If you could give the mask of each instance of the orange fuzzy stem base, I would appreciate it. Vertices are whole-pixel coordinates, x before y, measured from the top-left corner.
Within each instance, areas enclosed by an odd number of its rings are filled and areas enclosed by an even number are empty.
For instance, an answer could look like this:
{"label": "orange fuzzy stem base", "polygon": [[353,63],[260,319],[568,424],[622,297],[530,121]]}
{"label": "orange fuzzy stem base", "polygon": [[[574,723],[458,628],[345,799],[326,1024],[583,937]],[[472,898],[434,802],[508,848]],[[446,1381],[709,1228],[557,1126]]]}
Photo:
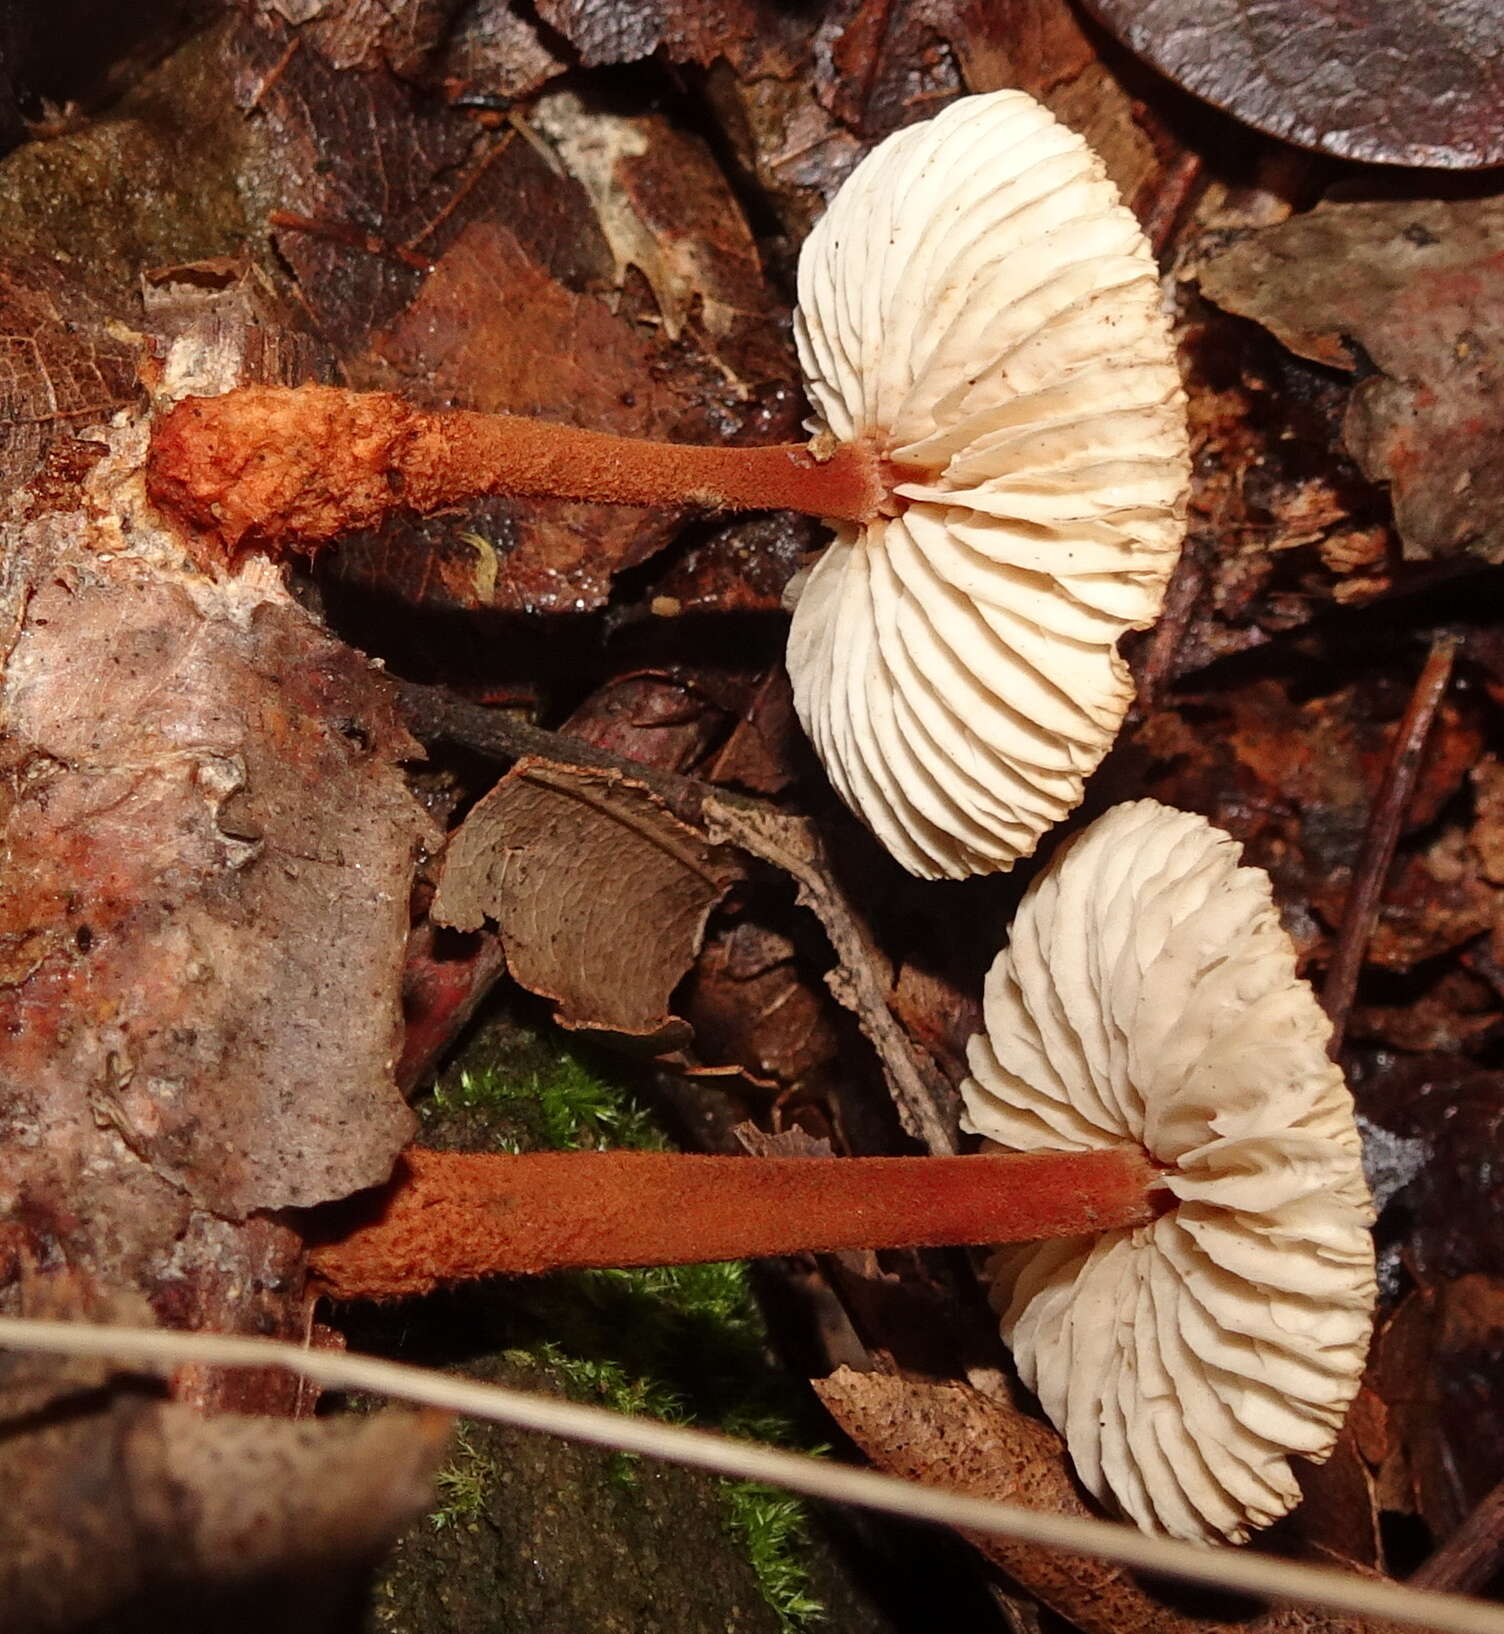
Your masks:
{"label": "orange fuzzy stem base", "polygon": [[844,444],[822,461],[805,444],[745,447],[670,444],[627,438],[514,416],[461,411],[424,413],[392,394],[307,386],[298,388],[242,388],[214,398],[187,397],[156,422],[147,463],[147,488],[155,504],[181,515],[233,558],[248,551],[310,550],[346,532],[373,528],[401,508],[425,514],[487,495],[559,497],[633,506],[694,506],[712,510],[791,509],[833,520],[868,521],[883,509],[894,475],[870,448]]}
{"label": "orange fuzzy stem base", "polygon": [[311,1270],[337,1298],[392,1298],[492,1274],[531,1274],[555,1269],[693,1263],[809,1251],[1025,1241],[1146,1223],[1161,1211],[1153,1195],[1158,1172],[1140,1150],[1126,1148],[1077,1153],[901,1158],[750,1158],[611,1152],[469,1155],[411,1149],[373,1219],[311,1254]]}

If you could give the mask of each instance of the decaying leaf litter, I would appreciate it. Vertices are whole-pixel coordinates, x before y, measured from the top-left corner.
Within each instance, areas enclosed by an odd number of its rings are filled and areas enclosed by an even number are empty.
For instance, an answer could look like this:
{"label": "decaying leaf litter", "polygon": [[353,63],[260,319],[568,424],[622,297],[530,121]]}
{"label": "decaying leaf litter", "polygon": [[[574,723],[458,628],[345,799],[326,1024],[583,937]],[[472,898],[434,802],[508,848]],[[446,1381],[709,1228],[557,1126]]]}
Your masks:
{"label": "decaying leaf litter", "polygon": [[[1173,269],[1198,455],[1191,542],[1164,619],[1134,649],[1145,706],[1091,788],[1087,813],[1144,792],[1213,817],[1274,875],[1286,921],[1313,972],[1337,957],[1353,872],[1398,722],[1434,636],[1459,638],[1454,681],[1438,706],[1347,1031],[1347,1062],[1390,1202],[1379,1239],[1390,1310],[1342,1455],[1318,1472],[1286,1542],[1371,1564],[1381,1531],[1400,1575],[1462,1527],[1498,1477],[1498,862],[1495,731],[1501,658],[1487,603],[1498,521],[1490,501],[1491,199],[1423,176],[1337,171],[1194,109],[1053,6],[982,20],[965,7],[843,8],[800,22],[747,5],[717,18],[551,6],[529,21],[492,6],[298,10],[271,5],[193,20],[163,11],[86,71],[31,45],[49,90],[94,97],[82,125],[15,146],[0,185],[14,412],[7,761],[11,767],[6,1164],[27,1190],[2,1239],[12,1307],[303,1335],[313,1322],[284,1208],[340,1197],[376,1178],[409,1133],[391,1078],[404,995],[412,1013],[404,1081],[423,1071],[497,978],[494,933],[432,930],[441,838],[518,755],[541,756],[553,789],[609,786],[599,822],[665,811],[732,855],[695,969],[638,992],[541,990],[568,1023],[672,1046],[674,1079],[642,1078],[702,1144],[746,1114],[866,1153],[900,1148],[899,1123],[943,1146],[978,986],[1023,879],[925,889],[900,876],[829,796],[796,735],[777,673],[783,584],[819,534],[793,518],[684,524],[561,502],[499,502],[347,543],[288,596],[276,574],[211,585],[147,508],[137,474],[147,392],[255,381],[333,381],[693,440],[787,440],[804,414],[785,328],[791,257],[833,186],[871,142],[961,90],[1034,89],[1092,140]],[[1002,1353],[966,1304],[961,1264],[910,1256],[791,1268],[783,1286],[854,1313],[815,1371],[852,1357],[911,1391],[938,1377],[996,1398]],[[1165,1626],[1166,1613],[1125,1577],[1105,1604],[1059,1563],[1026,1551],[1003,1562],[1015,1582],[1086,1627]],[[600,891],[620,889],[609,826],[542,919],[552,951],[591,934]],[[311,1406],[275,1377],[184,1373],[181,1401],[285,1415]],[[64,1487],[103,1444],[73,1431],[11,1453]],[[1003,1446],[1068,1478],[1046,1431],[1025,1417]],[[878,1464],[896,1461],[870,1407],[841,1415]],[[165,1577],[151,1548],[101,1598]],[[291,1535],[305,1509],[297,1477],[278,1484]],[[85,1608],[38,1604],[38,1626],[75,1626]],[[643,915],[645,963],[670,958]],[[414,1429],[405,1454],[418,1468],[433,1449]],[[939,1448],[910,1472],[947,1473]]]}

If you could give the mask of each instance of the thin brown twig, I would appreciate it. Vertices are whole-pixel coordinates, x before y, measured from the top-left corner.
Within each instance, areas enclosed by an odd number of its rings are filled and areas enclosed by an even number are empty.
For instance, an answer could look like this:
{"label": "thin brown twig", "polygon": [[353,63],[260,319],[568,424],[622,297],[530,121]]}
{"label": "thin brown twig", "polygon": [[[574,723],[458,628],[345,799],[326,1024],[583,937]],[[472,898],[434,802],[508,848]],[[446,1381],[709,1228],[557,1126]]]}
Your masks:
{"label": "thin brown twig", "polygon": [[393,261],[414,270],[426,272],[432,270],[433,261],[403,245],[392,245],[376,234],[360,228],[350,223],[323,221],[287,211],[275,210],[267,215],[268,225],[275,229],[296,232],[323,239],[362,253]]}
{"label": "thin brown twig", "polygon": [[904,1128],[932,1152],[942,1154],[958,1151],[953,1089],[938,1068],[910,1039],[890,1007],[891,969],[866,924],[836,884],[814,824],[762,802],[686,776],[649,767],[570,736],[546,730],[462,700],[442,688],[399,681],[398,702],[409,730],[421,741],[447,740],[501,760],[535,757],[565,765],[618,772],[658,795],[679,818],[705,830],[713,842],[731,844],[788,874],[795,882],[798,900],[818,917],[837,956],[837,967],[826,980],[835,998],[855,1015],[877,1052]]}
{"label": "thin brown twig", "polygon": [[1322,1002],[1332,1023],[1331,1054],[1335,1057],[1341,1049],[1360,973],[1379,914],[1383,892],[1414,792],[1430,731],[1448,686],[1458,643],[1452,634],[1436,635],[1409,703],[1397,729],[1355,867],[1346,909],[1322,991]]}
{"label": "thin brown twig", "polygon": [[1194,545],[1188,542],[1167,588],[1161,613],[1144,648],[1138,674],[1138,705],[1145,712],[1157,707],[1165,687],[1175,673],[1179,652],[1208,581],[1206,570],[1194,553]]}
{"label": "thin brown twig", "polygon": [[461,180],[439,211],[416,232],[398,247],[404,255],[418,254],[418,246],[430,238],[466,199],[485,173],[517,135],[516,129],[509,128],[494,142],[490,144]]}
{"label": "thin brown twig", "polygon": [[1458,1529],[1407,1579],[1410,1586],[1435,1590],[1468,1593],[1477,1593],[1504,1568],[1504,1480],[1490,1490]]}
{"label": "thin brown twig", "polygon": [[1205,183],[1206,168],[1202,156],[1187,150],[1163,173],[1142,218],[1145,234],[1156,257],[1163,255],[1177,228]]}

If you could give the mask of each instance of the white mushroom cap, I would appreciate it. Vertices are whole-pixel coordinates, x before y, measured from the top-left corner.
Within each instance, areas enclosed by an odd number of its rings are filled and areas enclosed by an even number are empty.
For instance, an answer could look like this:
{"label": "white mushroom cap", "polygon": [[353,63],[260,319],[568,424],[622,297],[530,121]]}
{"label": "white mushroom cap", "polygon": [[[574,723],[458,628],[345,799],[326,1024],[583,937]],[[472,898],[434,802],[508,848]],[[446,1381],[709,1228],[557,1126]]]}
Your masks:
{"label": "white mushroom cap", "polygon": [[1092,150],[1023,92],[1006,91],[960,99],[936,118],[893,135],[857,166],[802,249],[796,338],[821,432],[870,443],[888,457],[933,473],[895,488],[907,509],[863,528],[843,524],[801,591],[787,652],[798,712],[838,792],[904,866],[925,878],[1007,869],[1082,799],[1082,783],[1112,743],[1132,694],[1116,644],[1124,632],[1153,622],[1181,544],[1188,463],[1185,405],[1150,249]]}
{"label": "white mushroom cap", "polygon": [[1145,800],[1116,807],[1086,830],[1029,889],[985,985],[985,1034],[971,1040],[965,1126],[1014,1151],[1075,1150],[1138,1143],[1163,1166],[1176,1205],[1150,1225],[999,1251],[990,1265],[1003,1331],[1022,1375],[1064,1437],[1083,1483],[1101,1499],[1112,1499],[1143,1528],[1189,1539],[1242,1538],[1300,1501],[1288,1454],[1321,1460],[1329,1453],[1365,1363],[1375,1290],[1370,1205],[1349,1092],[1326,1051],[1331,1027],[1296,965],[1263,871],[1238,865],[1237,842],[1201,818]]}

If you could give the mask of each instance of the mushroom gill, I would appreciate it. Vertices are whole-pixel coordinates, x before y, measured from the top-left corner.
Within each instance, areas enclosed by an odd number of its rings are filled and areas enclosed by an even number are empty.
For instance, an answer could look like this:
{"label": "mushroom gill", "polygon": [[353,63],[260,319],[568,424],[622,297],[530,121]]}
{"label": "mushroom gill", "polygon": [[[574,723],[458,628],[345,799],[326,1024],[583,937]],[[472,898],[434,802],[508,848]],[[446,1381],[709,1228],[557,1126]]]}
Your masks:
{"label": "mushroom gill", "polygon": [[1024,93],[1006,91],[958,100],[936,118],[891,136],[854,171],[804,246],[799,265],[798,347],[817,415],[810,428],[844,445],[873,447],[897,469],[894,515],[836,524],[836,538],[809,575],[795,610],[787,655],[799,715],[838,792],[904,866],[926,878],[1008,869],[1074,806],[1121,724],[1132,692],[1117,640],[1156,618],[1181,543],[1188,463],[1185,405],[1150,248],[1091,149]]}
{"label": "mushroom gill", "polygon": [[1375,1295],[1372,1214],[1349,1091],[1326,1051],[1331,1028],[1296,964],[1263,871],[1239,865],[1236,841],[1201,818],[1145,800],[1116,807],[1086,830],[1029,890],[985,986],[985,1035],[973,1038],[964,1097],[966,1126],[1011,1151],[1083,1151],[1137,1142],[1160,1166],[1176,1205],[1149,1224],[1001,1250],[989,1264],[1003,1331],[1023,1376],[1063,1435],[1084,1485],[1147,1529],[1190,1539],[1243,1538],[1300,1501],[1289,1454],[1319,1461],[1328,1456],[1364,1365]]}

